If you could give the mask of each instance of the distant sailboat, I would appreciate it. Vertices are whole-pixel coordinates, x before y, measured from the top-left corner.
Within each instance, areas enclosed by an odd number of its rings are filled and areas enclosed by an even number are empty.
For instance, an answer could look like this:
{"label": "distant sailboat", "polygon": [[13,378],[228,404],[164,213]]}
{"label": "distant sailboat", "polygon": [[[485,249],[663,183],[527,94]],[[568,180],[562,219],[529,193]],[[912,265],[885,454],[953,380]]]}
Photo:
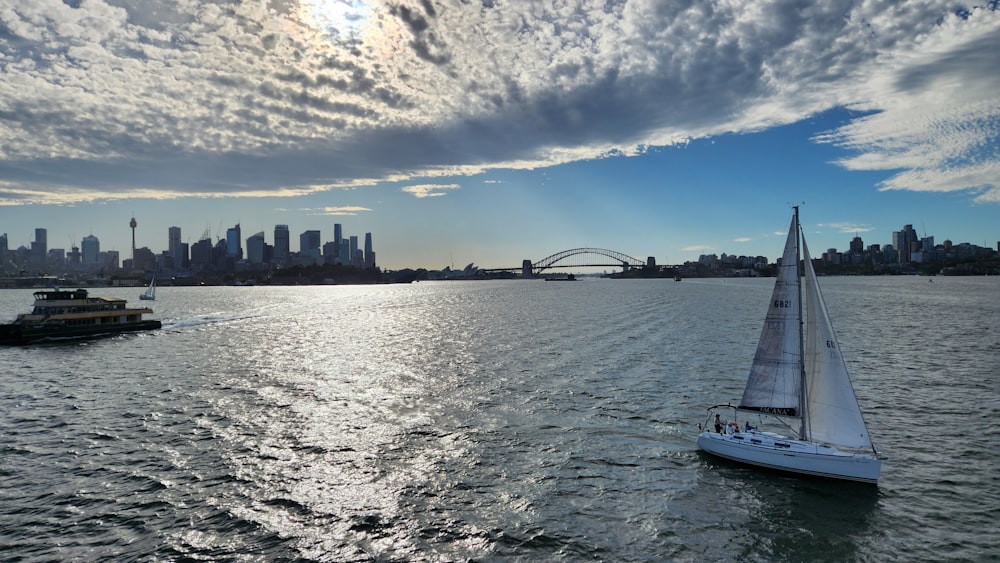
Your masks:
{"label": "distant sailboat", "polygon": [[[696,441],[700,449],[720,457],[762,467],[809,475],[876,483],[880,473],[881,460],[871,440],[821,293],[804,239],[800,234],[798,211],[796,206],[760,340],[740,405],[717,405],[709,408],[709,420]],[[746,425],[741,429],[735,417],[749,415],[774,417],[798,436],[790,437]],[[734,421],[723,421],[716,410],[733,409]],[[805,273],[804,282],[799,273],[800,241]],[[803,296],[807,313],[803,322]],[[798,422],[797,432],[788,424]]]}
{"label": "distant sailboat", "polygon": [[155,277],[153,277],[150,282],[145,292],[139,295],[139,300],[155,300]]}

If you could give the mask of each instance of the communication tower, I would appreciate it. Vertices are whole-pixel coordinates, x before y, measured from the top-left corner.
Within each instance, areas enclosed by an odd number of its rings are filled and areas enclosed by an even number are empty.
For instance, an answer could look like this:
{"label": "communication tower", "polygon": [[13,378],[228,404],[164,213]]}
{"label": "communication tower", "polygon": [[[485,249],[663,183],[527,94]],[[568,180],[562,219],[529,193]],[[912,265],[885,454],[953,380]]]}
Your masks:
{"label": "communication tower", "polygon": [[134,262],[135,254],[135,229],[137,225],[137,222],[133,215],[130,221],[129,225],[131,229],[132,233],[131,257],[133,266],[133,270],[135,266]]}

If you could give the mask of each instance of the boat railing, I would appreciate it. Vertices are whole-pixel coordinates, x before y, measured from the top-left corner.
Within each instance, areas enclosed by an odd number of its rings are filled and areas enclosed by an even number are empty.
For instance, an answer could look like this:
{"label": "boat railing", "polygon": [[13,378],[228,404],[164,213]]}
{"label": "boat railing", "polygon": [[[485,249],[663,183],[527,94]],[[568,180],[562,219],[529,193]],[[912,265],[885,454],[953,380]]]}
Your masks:
{"label": "boat railing", "polygon": [[[756,410],[741,409],[736,405],[727,403],[714,405],[707,408],[708,415],[704,425],[699,424],[699,430],[703,431],[713,428],[715,411],[728,409],[732,409],[732,420],[720,420],[724,429],[735,422],[738,432],[759,433],[767,435],[772,434],[788,440],[798,440],[799,432],[778,415],[763,413]],[[770,422],[781,426],[787,431],[788,435],[762,431],[766,423],[764,419],[765,415]],[[756,416],[755,425],[749,425],[750,420],[745,420],[744,426],[739,424],[740,413],[744,414],[746,418]]]}

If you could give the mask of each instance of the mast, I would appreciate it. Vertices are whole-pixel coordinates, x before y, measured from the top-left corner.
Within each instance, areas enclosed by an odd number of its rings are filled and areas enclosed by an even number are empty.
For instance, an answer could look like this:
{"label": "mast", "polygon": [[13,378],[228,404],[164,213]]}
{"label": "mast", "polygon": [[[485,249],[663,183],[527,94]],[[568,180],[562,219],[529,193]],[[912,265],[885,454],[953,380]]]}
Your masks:
{"label": "mast", "polygon": [[805,352],[803,331],[804,325],[802,295],[802,279],[800,274],[801,252],[801,241],[802,235],[799,220],[799,206],[793,206],[794,212],[794,226],[796,233],[796,279],[799,285],[798,298],[798,325],[800,349],[802,353],[799,363],[800,379],[800,427],[799,436],[801,440],[809,440],[807,421],[808,417],[807,392],[806,385],[805,362],[804,354]]}

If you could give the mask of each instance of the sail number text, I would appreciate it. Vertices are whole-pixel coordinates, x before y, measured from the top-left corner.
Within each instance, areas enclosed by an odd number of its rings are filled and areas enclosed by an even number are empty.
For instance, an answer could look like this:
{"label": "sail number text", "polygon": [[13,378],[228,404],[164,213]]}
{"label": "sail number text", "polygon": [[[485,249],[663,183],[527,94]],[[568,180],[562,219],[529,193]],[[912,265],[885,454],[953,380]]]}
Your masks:
{"label": "sail number text", "polygon": [[775,300],[774,303],[774,307],[777,308],[791,308],[792,306],[792,301],[790,300]]}

